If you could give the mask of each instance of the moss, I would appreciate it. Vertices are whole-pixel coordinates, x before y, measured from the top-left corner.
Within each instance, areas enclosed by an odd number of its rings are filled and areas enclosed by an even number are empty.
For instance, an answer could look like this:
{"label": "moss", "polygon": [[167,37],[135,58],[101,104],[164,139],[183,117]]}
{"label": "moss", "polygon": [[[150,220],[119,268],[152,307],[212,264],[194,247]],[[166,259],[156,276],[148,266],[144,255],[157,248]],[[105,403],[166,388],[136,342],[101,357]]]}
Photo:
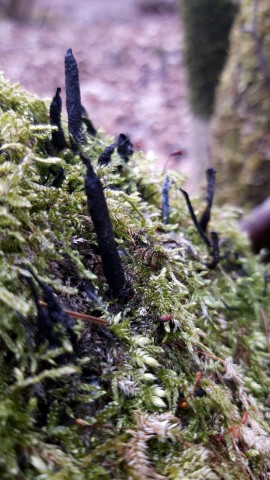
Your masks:
{"label": "moss", "polygon": [[[89,137],[82,149],[92,157],[93,166],[103,182],[109,209],[128,285],[126,297],[117,299],[111,296],[103,276],[92,223],[88,215],[83,183],[85,169],[77,154],[68,149],[51,157],[51,128],[47,123],[49,104],[27,94],[1,77],[0,162],[1,217],[0,222],[0,343],[1,347],[0,392],[1,478],[7,480],[36,478],[40,480],[88,479],[163,478],[210,479],[263,478],[270,450],[268,411],[264,404],[269,392],[269,359],[259,308],[269,314],[269,303],[263,295],[263,269],[250,252],[246,238],[238,231],[236,223],[238,212],[230,208],[214,209],[211,224],[220,235],[223,259],[215,269],[209,270],[205,265],[210,256],[194,228],[179,190],[184,179],[176,172],[169,175],[174,182],[170,192],[171,224],[163,226],[161,215],[161,192],[164,179],[141,153],[126,165],[117,156],[106,169],[98,166],[98,159],[103,149],[103,139]],[[58,332],[61,343],[57,349],[48,348],[45,339],[38,342],[36,310],[26,279],[29,265],[44,282],[52,286],[61,304],[75,311],[105,317],[111,322],[109,327],[84,324],[79,320],[74,327],[79,337],[79,348],[76,355],[62,329]],[[65,178],[60,188],[50,187],[53,176],[60,167],[65,168]],[[91,281],[98,303],[87,296],[81,285]],[[200,387],[207,394],[199,398],[193,395],[201,371]],[[157,318],[168,313],[173,319],[162,325]],[[194,209],[201,212],[205,206],[195,199]],[[240,422],[245,411],[249,413],[245,424]]]}

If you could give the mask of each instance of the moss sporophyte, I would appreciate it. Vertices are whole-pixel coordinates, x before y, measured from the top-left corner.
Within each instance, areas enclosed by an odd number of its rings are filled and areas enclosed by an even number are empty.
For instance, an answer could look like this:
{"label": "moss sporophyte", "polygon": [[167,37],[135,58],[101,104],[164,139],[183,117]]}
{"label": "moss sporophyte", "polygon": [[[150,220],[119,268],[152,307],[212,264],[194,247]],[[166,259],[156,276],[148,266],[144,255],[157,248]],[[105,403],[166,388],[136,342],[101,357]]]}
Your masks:
{"label": "moss sporophyte", "polygon": [[[128,143],[129,163],[116,150],[106,168],[97,164],[105,145],[112,145],[113,140],[86,131],[77,116],[71,140],[63,150],[53,144],[53,133],[60,129],[59,89],[56,95],[58,125],[51,125],[49,117],[50,101],[43,101],[23,91],[0,76],[0,266],[0,404],[0,477],[5,480],[24,479],[92,480],[117,479],[244,479],[266,478],[270,451],[268,394],[270,390],[268,347],[265,332],[270,307],[268,296],[264,294],[264,269],[250,251],[246,237],[239,231],[236,222],[238,211],[228,205],[218,209],[212,203],[213,183],[208,174],[207,220],[202,227],[197,219],[204,209],[198,199],[192,199],[192,219],[179,190],[183,185],[183,176],[177,172],[167,172],[171,182],[169,223],[164,224],[161,218],[161,200],[164,178],[148,156],[136,151],[132,156]],[[67,118],[63,115],[61,127],[65,138],[69,138]],[[53,180],[62,168],[65,176],[55,186]],[[209,268],[209,264],[218,258],[215,268]],[[218,232],[219,242],[215,237],[212,232]]]}

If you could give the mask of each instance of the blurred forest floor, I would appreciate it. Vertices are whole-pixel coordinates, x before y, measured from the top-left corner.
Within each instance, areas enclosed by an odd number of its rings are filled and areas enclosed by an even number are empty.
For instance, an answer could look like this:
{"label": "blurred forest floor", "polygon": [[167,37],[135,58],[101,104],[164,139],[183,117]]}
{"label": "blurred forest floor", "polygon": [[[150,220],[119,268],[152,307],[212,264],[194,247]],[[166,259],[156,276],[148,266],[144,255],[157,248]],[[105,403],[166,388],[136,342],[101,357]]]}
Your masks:
{"label": "blurred forest floor", "polygon": [[[181,163],[188,157],[188,131],[190,119],[182,50],[183,37],[177,0],[75,0],[35,0],[31,17],[27,22],[15,22],[1,15],[0,22],[0,68],[7,78],[15,82],[19,81],[24,88],[43,97],[53,97],[57,86],[62,87],[64,101],[64,56],[67,48],[71,48],[78,62],[80,74],[82,102],[95,126],[104,130],[107,134],[116,135],[122,132],[129,134],[138,149],[153,151],[162,165],[170,158],[174,161]],[[170,157],[171,153],[179,149],[185,152],[184,157]]]}

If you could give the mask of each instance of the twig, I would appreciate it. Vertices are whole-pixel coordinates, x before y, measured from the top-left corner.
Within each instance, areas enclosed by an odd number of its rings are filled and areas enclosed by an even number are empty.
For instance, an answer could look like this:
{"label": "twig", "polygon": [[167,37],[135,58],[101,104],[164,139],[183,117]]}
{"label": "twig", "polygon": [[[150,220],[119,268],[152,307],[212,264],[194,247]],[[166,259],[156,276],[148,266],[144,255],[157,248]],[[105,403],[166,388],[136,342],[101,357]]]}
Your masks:
{"label": "twig", "polygon": [[[100,325],[107,326],[110,324],[108,320],[101,318],[73,311],[67,309],[63,309],[63,312],[69,316],[78,319],[91,323],[94,323]],[[41,300],[40,299],[39,304],[42,306],[47,307],[47,303]]]}
{"label": "twig", "polygon": [[221,362],[226,365],[226,361],[215,355],[211,354],[210,354],[207,352],[205,352],[199,349],[197,349],[197,352],[202,354],[207,357],[211,358],[217,361]]}

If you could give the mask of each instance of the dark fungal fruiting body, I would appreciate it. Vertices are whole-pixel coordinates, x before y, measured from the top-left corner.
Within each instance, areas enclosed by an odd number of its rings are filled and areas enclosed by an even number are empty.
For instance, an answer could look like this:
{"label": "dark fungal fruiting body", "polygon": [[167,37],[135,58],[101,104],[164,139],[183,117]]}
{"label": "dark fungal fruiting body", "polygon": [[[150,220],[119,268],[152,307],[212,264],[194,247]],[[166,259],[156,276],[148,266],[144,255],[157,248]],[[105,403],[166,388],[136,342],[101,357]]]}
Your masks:
{"label": "dark fungal fruiting body", "polygon": [[36,318],[38,331],[37,334],[37,339],[38,343],[43,343],[41,342],[48,341],[48,347],[52,349],[62,346],[60,340],[54,329],[54,324],[47,311],[42,308],[39,302],[38,294],[34,283],[31,278],[26,277],[26,280],[31,290],[32,295],[34,299],[37,311],[37,316]]}
{"label": "dark fungal fruiting body", "polygon": [[[77,350],[77,337],[73,329],[74,321],[67,315],[66,315],[58,301],[55,296],[51,288],[39,279],[31,269],[29,269],[32,275],[35,279],[42,290],[44,299],[47,305],[47,311],[44,317],[44,312],[42,315],[42,318],[47,318],[47,324],[49,329],[50,325],[52,327],[51,332],[52,338],[55,338],[54,325],[62,324],[72,345],[73,349],[76,354]],[[39,305],[36,293],[34,297],[36,304]],[[28,282],[30,285],[33,295],[34,293],[34,288],[32,284]],[[40,307],[36,309],[38,309],[38,316],[41,315]]]}
{"label": "dark fungal fruiting body", "polygon": [[207,267],[211,269],[215,268],[218,264],[220,260],[219,243],[219,238],[217,233],[215,232],[210,232],[211,242],[211,252],[212,258],[211,262],[207,264]]}
{"label": "dark fungal fruiting body", "polygon": [[115,150],[116,145],[114,144],[110,144],[112,145],[107,146],[99,157],[98,162],[99,165],[102,166],[106,166],[110,163],[112,159],[111,157]]}
{"label": "dark fungal fruiting body", "polygon": [[162,218],[165,224],[169,224],[169,215],[170,211],[169,200],[169,192],[171,184],[171,183],[167,174],[163,183],[162,192]]}
{"label": "dark fungal fruiting body", "polygon": [[134,151],[134,147],[130,140],[128,136],[122,133],[121,133],[118,138],[117,143],[117,152],[120,157],[126,162],[130,159],[128,158],[133,155]]}
{"label": "dark fungal fruiting body", "polygon": [[206,194],[207,205],[203,213],[200,221],[199,222],[192,206],[189,196],[187,192],[181,188],[180,189],[184,197],[192,220],[198,232],[202,239],[210,250],[212,258],[211,262],[207,263],[206,266],[210,269],[215,268],[218,264],[221,258],[219,248],[219,238],[217,233],[213,231],[210,232],[210,241],[207,235],[206,230],[211,217],[211,210],[214,196],[215,188],[215,183],[216,171],[211,168],[206,170],[207,182],[207,196]]}
{"label": "dark fungal fruiting body", "polygon": [[128,162],[130,156],[132,156],[134,152],[134,147],[129,138],[125,134],[121,133],[118,137],[116,143],[111,144],[106,147],[100,156],[98,160],[98,164],[101,166],[106,166],[111,162],[112,158],[111,158],[115,150],[115,148],[117,148],[117,152],[120,157],[121,158],[126,162]]}
{"label": "dark fungal fruiting body", "polygon": [[199,389],[196,389],[193,395],[194,398],[201,398],[207,395],[206,391],[201,387],[197,388]]}
{"label": "dark fungal fruiting body", "polygon": [[59,150],[63,150],[67,146],[63,130],[61,124],[62,101],[60,94],[61,92],[61,88],[57,88],[55,96],[54,96],[50,105],[50,125],[55,126],[59,129],[52,132],[52,142],[54,146]]}
{"label": "dark fungal fruiting body", "polygon": [[201,227],[199,222],[198,221],[193,208],[187,192],[181,188],[180,189],[185,199],[189,212],[191,218],[198,232],[205,243],[208,247],[211,247],[211,244],[206,234]]}
{"label": "dark fungal fruiting body", "polygon": [[79,73],[77,63],[72,53],[72,49],[68,49],[65,58],[65,72],[66,94],[66,105],[68,117],[68,128],[69,132],[77,143],[81,143],[85,140],[81,130],[82,120],[82,111],[80,91],[79,77]]}
{"label": "dark fungal fruiting body", "polygon": [[104,275],[110,287],[116,296],[124,286],[125,284],[125,277],[124,272],[114,237],[113,230],[101,181],[94,171],[88,157],[81,153],[81,158],[85,165],[86,165],[87,171],[85,178],[85,188],[87,199],[88,208],[94,227],[97,237],[99,251],[102,261]]}
{"label": "dark fungal fruiting body", "polygon": [[210,168],[206,170],[207,186],[206,200],[207,204],[205,209],[201,217],[200,222],[200,226],[204,232],[206,232],[208,224],[210,220],[211,216],[211,211],[214,197],[215,189],[216,176],[216,172],[214,169]]}
{"label": "dark fungal fruiting body", "polygon": [[65,178],[65,172],[63,167],[61,167],[59,171],[54,178],[51,183],[51,186],[55,188],[60,188],[62,185]]}
{"label": "dark fungal fruiting body", "polygon": [[87,132],[89,135],[96,136],[97,132],[97,131],[94,126],[87,113],[86,109],[81,105],[81,109],[82,121],[85,125],[87,130]]}

